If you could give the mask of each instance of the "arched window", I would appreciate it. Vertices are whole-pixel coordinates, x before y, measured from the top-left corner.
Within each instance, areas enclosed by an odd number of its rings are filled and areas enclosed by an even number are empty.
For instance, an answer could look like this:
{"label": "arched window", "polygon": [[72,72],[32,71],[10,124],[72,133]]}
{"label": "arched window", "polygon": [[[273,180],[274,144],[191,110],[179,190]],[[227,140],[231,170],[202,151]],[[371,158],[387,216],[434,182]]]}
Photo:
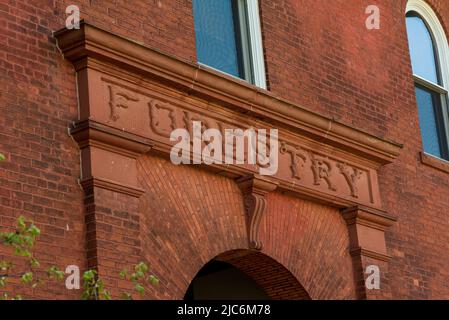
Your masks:
{"label": "arched window", "polygon": [[449,160],[449,132],[448,103],[449,73],[449,50],[447,40],[443,29],[431,7],[422,0],[410,0],[407,5],[406,23],[410,54],[415,84],[415,91],[424,152],[442,159]]}

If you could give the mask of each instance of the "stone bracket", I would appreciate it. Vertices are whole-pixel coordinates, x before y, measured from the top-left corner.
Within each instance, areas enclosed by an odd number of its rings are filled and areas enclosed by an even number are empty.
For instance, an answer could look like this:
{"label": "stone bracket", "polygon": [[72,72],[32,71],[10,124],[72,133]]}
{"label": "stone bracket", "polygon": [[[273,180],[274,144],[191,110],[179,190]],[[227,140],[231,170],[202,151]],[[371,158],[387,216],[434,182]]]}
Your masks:
{"label": "stone bracket", "polygon": [[274,191],[278,187],[277,183],[272,181],[266,177],[258,175],[250,175],[239,178],[236,180],[240,188],[241,188],[244,199],[244,203],[247,216],[246,222],[249,245],[249,249],[261,250],[263,245],[259,237],[260,224],[266,213],[267,205],[266,195],[270,192]]}
{"label": "stone bracket", "polygon": [[[368,265],[374,264],[380,268],[382,267],[381,273],[386,271],[387,266],[390,256],[387,251],[385,236],[385,230],[396,222],[396,218],[383,211],[370,208],[359,205],[342,210],[341,212],[346,222],[348,227],[350,246],[350,251],[353,261],[354,276],[355,280],[358,297],[361,299],[367,299],[376,294],[369,292],[365,285],[365,270]],[[389,287],[384,284],[382,290],[386,291]]]}

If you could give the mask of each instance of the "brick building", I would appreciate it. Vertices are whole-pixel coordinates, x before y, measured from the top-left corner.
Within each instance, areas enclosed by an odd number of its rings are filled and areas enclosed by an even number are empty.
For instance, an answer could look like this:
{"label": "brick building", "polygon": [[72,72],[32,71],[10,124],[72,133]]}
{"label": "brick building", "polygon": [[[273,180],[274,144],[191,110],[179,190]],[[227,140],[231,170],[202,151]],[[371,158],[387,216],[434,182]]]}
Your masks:
{"label": "brick building", "polygon": [[[33,218],[42,232],[34,250],[43,265],[95,267],[115,297],[126,285],[118,276],[120,270],[144,259],[161,282],[147,294],[149,299],[248,298],[295,299],[449,299],[449,184],[447,91],[449,87],[449,0],[370,1],[282,0],[271,1],[123,0],[0,0],[0,151],[7,159],[0,163],[0,227],[12,226],[20,214]],[[201,121],[204,130],[211,128],[275,128],[279,130],[279,168],[275,175],[260,175],[258,164],[174,165],[170,160],[170,133],[179,127],[192,131],[191,121]],[[77,299],[81,292],[51,282],[40,289],[23,293],[36,298]],[[83,21],[78,29],[65,29],[68,5],[78,5]],[[380,290],[365,287],[368,266],[380,268]],[[380,28],[368,28],[369,21],[379,13]],[[21,292],[21,285],[13,283],[7,290]]]}

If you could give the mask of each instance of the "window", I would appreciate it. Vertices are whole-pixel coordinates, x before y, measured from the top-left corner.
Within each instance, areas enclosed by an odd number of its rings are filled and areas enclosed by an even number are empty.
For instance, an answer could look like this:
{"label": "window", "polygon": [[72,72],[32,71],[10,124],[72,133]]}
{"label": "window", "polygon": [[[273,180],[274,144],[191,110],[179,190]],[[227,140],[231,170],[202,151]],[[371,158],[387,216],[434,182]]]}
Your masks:
{"label": "window", "polygon": [[448,101],[448,90],[449,80],[448,65],[449,51],[446,37],[442,28],[433,10],[423,0],[409,0],[407,7],[406,23],[410,54],[415,84],[415,90],[421,133],[423,144],[424,152],[433,156],[447,160],[449,160]]}
{"label": "window", "polygon": [[266,88],[265,72],[263,54],[258,7],[258,0],[193,0],[193,10],[196,38],[197,58],[200,63],[231,75],[245,80],[262,88]]}

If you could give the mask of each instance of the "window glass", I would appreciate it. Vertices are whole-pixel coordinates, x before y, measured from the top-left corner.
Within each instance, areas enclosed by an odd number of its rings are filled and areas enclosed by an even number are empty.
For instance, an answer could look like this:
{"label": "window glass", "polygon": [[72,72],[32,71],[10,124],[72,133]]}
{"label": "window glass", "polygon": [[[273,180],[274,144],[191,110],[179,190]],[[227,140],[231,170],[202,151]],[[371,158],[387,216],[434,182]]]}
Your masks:
{"label": "window glass", "polygon": [[237,37],[238,31],[238,19],[236,5],[230,0],[193,0],[193,11],[196,37],[197,57],[199,62],[219,70],[238,77],[243,77],[240,68]]}
{"label": "window glass", "polygon": [[440,98],[438,94],[419,86],[416,86],[415,88],[418,107],[419,119],[424,149],[426,153],[436,156],[441,158],[442,154],[441,153],[440,145],[439,141],[440,141],[437,127],[435,109],[436,111],[435,104]]}
{"label": "window glass", "polygon": [[435,55],[433,40],[431,34],[422,18],[416,14],[412,14],[408,15],[406,20],[408,37],[413,73],[416,75],[436,84],[440,83],[438,75],[438,70]]}

